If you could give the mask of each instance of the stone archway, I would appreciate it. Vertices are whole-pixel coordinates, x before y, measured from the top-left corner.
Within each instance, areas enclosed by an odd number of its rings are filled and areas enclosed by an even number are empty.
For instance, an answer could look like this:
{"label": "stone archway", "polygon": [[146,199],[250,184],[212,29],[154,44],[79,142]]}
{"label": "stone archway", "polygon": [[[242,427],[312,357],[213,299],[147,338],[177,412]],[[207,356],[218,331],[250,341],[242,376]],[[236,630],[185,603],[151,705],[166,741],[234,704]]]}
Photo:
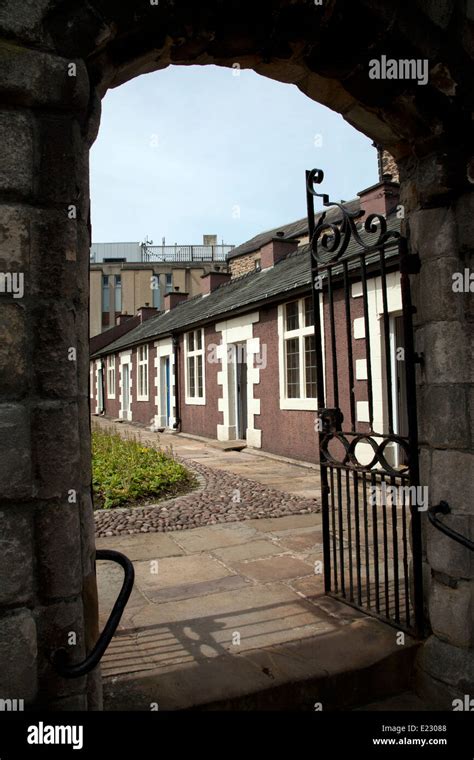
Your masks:
{"label": "stone archway", "polygon": [[[0,696],[23,697],[27,703],[62,709],[93,709],[101,706],[98,676],[66,682],[54,675],[47,656],[71,630],[77,634],[77,658],[81,659],[97,634],[93,520],[90,492],[88,369],[88,270],[90,237],[88,151],[99,129],[101,96],[108,90],[140,74],[175,63],[250,67],[259,73],[295,85],[309,97],[341,113],[347,121],[390,151],[399,162],[406,229],[412,252],[420,254],[422,267],[414,282],[417,346],[425,361],[418,374],[422,481],[430,487],[430,501],[449,500],[456,529],[468,535],[474,519],[467,478],[473,467],[471,432],[474,413],[468,334],[472,321],[467,294],[453,293],[451,274],[469,267],[474,235],[474,159],[470,151],[474,44],[472,7],[461,0],[419,0],[408,5],[390,0],[324,0],[268,0],[264,2],[207,0],[197,4],[181,0],[87,0],[28,0],[22,4],[9,0],[0,8],[0,134],[3,147],[0,170],[0,268],[6,273],[24,273],[24,298],[1,293],[2,400],[0,406],[2,489],[0,515],[9,543],[1,558],[0,656],[6,665],[0,675]],[[429,527],[426,532],[427,574],[431,574],[430,617],[435,634],[425,644],[420,663],[420,686],[445,707],[468,688],[474,641],[469,621],[474,585],[469,553]],[[428,60],[429,82],[369,79],[369,60],[387,58]]]}

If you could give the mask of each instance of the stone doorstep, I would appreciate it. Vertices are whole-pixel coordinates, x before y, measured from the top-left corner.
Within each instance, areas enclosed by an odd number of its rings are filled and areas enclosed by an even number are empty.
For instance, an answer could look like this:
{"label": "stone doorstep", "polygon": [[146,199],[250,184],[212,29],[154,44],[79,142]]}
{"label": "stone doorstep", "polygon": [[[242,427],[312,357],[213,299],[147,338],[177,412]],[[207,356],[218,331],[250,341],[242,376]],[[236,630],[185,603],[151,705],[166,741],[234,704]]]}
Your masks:
{"label": "stone doorstep", "polygon": [[[323,710],[353,709],[378,703],[410,689],[416,653],[420,643],[408,637],[404,646],[397,646],[394,629],[372,618],[361,615],[339,628],[301,639],[233,654],[225,653],[196,662],[193,658],[184,658],[179,662],[172,662],[165,668],[150,669],[151,662],[144,662],[139,671],[104,676],[104,701],[106,710],[149,711],[151,702],[157,702],[160,710],[303,710],[314,711],[316,703],[321,703]],[[341,605],[343,614],[347,614],[347,605]],[[332,605],[340,604],[331,600]]]}

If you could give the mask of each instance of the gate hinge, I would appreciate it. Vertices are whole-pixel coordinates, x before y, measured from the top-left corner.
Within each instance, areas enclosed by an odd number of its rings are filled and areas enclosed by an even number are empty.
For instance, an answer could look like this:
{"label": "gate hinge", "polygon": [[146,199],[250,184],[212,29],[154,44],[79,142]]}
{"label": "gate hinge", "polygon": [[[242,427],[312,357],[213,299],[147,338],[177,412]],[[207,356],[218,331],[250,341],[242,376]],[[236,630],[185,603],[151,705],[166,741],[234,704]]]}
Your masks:
{"label": "gate hinge", "polygon": [[327,433],[332,433],[340,431],[342,428],[342,424],[344,417],[342,411],[338,408],[324,408],[318,410],[318,417],[321,421],[322,432]]}
{"label": "gate hinge", "polygon": [[421,267],[421,260],[419,254],[415,253],[411,253],[405,255],[401,257],[400,262],[400,272],[407,274],[419,274]]}

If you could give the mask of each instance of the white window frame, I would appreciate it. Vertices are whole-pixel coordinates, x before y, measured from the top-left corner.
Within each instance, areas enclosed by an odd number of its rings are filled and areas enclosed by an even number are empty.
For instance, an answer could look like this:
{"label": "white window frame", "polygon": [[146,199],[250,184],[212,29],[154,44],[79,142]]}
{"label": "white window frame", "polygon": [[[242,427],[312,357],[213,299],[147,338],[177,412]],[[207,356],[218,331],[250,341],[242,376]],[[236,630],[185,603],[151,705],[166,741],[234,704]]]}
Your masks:
{"label": "white window frame", "polygon": [[[137,401],[149,401],[149,348],[148,344],[143,344],[137,347]],[[143,378],[146,378],[146,393],[143,393]],[[143,350],[146,350],[145,355],[143,355]],[[143,375],[142,372],[142,367],[143,369]]]}
{"label": "white window frame", "polygon": [[94,399],[94,388],[95,374],[94,370],[95,364],[92,362],[90,362],[90,378],[89,382],[90,388],[90,399]]}
{"label": "white window frame", "polygon": [[[278,331],[279,353],[280,409],[295,410],[304,410],[317,411],[317,398],[306,398],[305,360],[304,343],[307,336],[314,335],[314,325],[304,326],[304,318],[305,314],[304,303],[306,298],[312,296],[305,296],[300,298],[296,298],[278,306]],[[296,398],[288,398],[287,391],[286,346],[286,340],[298,338],[299,346],[299,370],[300,396]],[[295,301],[298,301],[299,328],[294,330],[286,330],[286,305]]]}
{"label": "white window frame", "polygon": [[[185,403],[191,405],[205,405],[206,401],[205,368],[205,337],[203,328],[199,328],[186,333],[184,337],[185,357],[184,365],[185,369]],[[192,357],[196,357],[202,356],[202,389],[203,393],[202,397],[195,395],[191,397],[189,388],[190,384],[188,365],[188,359]],[[201,334],[201,348],[197,349],[189,350],[189,337],[191,333],[194,335],[194,345],[197,346],[196,335],[199,331]],[[198,386],[198,371],[197,373],[198,362],[195,360],[194,375],[194,387],[196,392]]]}
{"label": "white window frame", "polygon": [[116,359],[115,355],[111,355],[107,357],[107,376],[106,380],[107,390],[107,399],[116,399]]}

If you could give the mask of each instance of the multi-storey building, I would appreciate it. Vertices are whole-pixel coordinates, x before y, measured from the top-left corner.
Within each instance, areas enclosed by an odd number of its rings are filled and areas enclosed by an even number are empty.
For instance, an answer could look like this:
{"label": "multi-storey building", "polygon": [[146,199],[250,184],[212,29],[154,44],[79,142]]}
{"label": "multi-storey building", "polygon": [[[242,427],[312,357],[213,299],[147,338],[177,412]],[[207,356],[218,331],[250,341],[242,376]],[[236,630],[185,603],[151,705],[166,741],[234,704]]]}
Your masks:
{"label": "multi-storey building", "polygon": [[171,291],[187,292],[190,297],[201,292],[201,277],[211,271],[227,271],[226,256],[234,246],[217,243],[217,236],[205,235],[201,245],[167,245],[155,246],[144,243],[96,243],[91,246],[90,261],[90,337],[94,336],[115,325],[119,315],[134,316],[141,307],[150,307],[162,310],[164,296]]}

